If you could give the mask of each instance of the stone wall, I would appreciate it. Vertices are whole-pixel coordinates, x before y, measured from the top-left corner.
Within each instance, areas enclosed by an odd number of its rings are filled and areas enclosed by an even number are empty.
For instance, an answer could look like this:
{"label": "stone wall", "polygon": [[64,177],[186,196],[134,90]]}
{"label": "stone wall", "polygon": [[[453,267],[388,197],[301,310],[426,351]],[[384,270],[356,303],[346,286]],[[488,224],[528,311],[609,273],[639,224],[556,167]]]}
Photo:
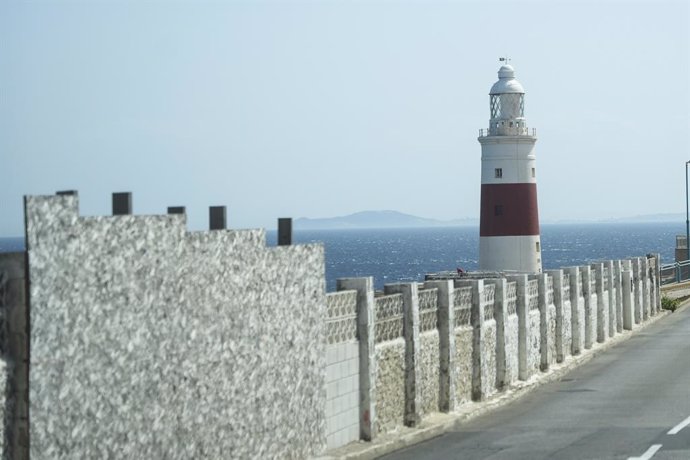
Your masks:
{"label": "stone wall", "polygon": [[350,290],[327,294],[326,347],[326,382],[327,386],[326,415],[326,428],[327,446],[329,450],[359,439],[360,434],[359,419],[359,345],[357,339],[357,291]]}
{"label": "stone wall", "polygon": [[377,368],[375,389],[376,399],[376,432],[385,432],[404,424],[405,414],[405,343],[402,337],[394,340],[376,345],[376,358]]}
{"label": "stone wall", "polygon": [[263,230],[187,233],[184,215],[148,216],[79,217],[76,195],[25,198],[31,315],[30,432],[33,458],[190,458],[307,457],[323,451],[326,443],[325,310],[324,254],[322,245],[265,247]]}
{"label": "stone wall", "polygon": [[473,339],[473,330],[471,326],[457,327],[455,331],[456,349],[455,365],[456,367],[456,403],[465,403],[472,400],[472,383],[473,363],[472,359]]}
{"label": "stone wall", "polygon": [[421,399],[421,415],[423,416],[433,412],[439,412],[439,373],[440,369],[439,362],[439,336],[437,331],[432,331],[421,334],[420,339],[421,348],[420,365],[420,377],[419,388]]}
{"label": "stone wall", "polygon": [[[423,284],[405,283],[386,285],[383,295],[376,297],[373,329],[376,337],[374,370],[369,374],[375,381],[373,391],[361,395],[360,400],[375,400],[374,422],[376,434],[395,429],[403,425],[414,427],[425,417],[437,410],[450,413],[459,406],[490,398],[497,392],[510,387],[517,379],[526,380],[540,373],[547,372],[553,363],[566,361],[571,355],[588,352],[586,340],[596,341],[599,318],[604,309],[599,307],[598,298],[609,298],[614,278],[609,275],[608,282],[597,285],[597,273],[605,273],[587,265],[535,276],[530,280],[527,275],[512,275],[508,279],[470,280],[455,279],[452,283],[432,278]],[[639,278],[640,313],[644,302],[645,284]],[[633,296],[629,296],[627,303],[632,313]],[[373,281],[368,283],[373,300]],[[621,270],[628,277],[632,272]]]}

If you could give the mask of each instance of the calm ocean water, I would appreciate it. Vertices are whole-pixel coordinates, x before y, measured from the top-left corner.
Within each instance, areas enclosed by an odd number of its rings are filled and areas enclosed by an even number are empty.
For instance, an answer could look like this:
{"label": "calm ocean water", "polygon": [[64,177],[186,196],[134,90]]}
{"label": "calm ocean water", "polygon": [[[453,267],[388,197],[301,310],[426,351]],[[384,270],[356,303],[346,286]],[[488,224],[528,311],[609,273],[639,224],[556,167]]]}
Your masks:
{"label": "calm ocean water", "polygon": [[[295,231],[293,235],[295,243],[323,242],[325,246],[327,288],[329,292],[335,290],[336,278],[359,276],[374,276],[376,288],[381,289],[386,282],[423,280],[424,274],[446,270],[454,270],[458,267],[468,270],[478,269],[478,227],[440,228]],[[605,260],[617,259],[657,252],[661,254],[662,262],[672,262],[673,258],[676,234],[685,234],[684,221],[680,223],[541,225],[542,257],[544,270]],[[0,252],[23,250],[23,238],[0,238]],[[269,230],[267,237],[269,245],[275,245],[276,233]]]}

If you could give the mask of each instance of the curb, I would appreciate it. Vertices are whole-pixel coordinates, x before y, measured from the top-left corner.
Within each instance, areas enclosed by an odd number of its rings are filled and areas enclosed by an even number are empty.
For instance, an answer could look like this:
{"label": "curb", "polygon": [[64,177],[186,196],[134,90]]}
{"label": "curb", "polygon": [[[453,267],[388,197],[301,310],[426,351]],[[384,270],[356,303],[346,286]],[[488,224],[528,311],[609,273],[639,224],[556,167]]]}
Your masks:
{"label": "curb", "polygon": [[[517,381],[512,385],[486,401],[469,403],[452,413],[434,413],[427,416],[420,426],[415,428],[401,427],[394,431],[380,435],[372,442],[358,441],[325,453],[316,459],[323,460],[341,459],[348,460],[360,460],[373,459],[437,437],[495,409],[500,408],[520,399],[543,385],[560,379],[572,370],[590,361],[614,346],[626,341],[659,320],[673,314],[665,310],[660,310],[655,316],[649,317],[647,321],[637,326],[631,331],[626,330],[614,336],[604,343],[596,343],[583,354],[569,356],[565,362],[552,365],[549,372],[537,374],[526,381]],[[690,299],[686,299],[675,312],[683,311],[690,306]]]}

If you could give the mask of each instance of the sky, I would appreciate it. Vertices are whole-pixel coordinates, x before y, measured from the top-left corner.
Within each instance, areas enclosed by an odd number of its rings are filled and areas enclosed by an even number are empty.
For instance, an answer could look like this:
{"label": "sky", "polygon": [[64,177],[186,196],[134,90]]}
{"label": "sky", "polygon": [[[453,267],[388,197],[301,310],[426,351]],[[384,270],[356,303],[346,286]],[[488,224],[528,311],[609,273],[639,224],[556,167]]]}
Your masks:
{"label": "sky", "polygon": [[134,214],[162,214],[168,206],[185,205],[191,230],[208,228],[208,206],[227,205],[229,228],[275,227],[277,217],[332,217],[365,210],[393,210],[436,219],[478,218],[479,213],[481,149],[476,136],[489,123],[489,89],[496,80],[500,57],[508,56],[526,93],[525,110],[528,126],[536,129],[539,212],[542,220],[599,219],[685,211],[685,161],[690,159],[690,10],[686,0],[508,1],[131,1],[9,1],[0,2],[0,237],[23,235],[22,197],[78,189],[81,215],[109,215],[112,192],[132,191]]}

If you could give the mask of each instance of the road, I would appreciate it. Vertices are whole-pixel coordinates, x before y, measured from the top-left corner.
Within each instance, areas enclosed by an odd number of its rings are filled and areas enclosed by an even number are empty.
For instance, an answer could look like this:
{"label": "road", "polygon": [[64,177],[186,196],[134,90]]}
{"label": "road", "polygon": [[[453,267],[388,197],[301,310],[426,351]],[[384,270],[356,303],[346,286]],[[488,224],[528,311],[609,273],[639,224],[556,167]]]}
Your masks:
{"label": "road", "polygon": [[561,380],[547,384],[509,405],[467,423],[460,428],[433,439],[383,457],[387,459],[529,459],[677,459],[690,460],[690,307],[664,318],[564,376]]}

